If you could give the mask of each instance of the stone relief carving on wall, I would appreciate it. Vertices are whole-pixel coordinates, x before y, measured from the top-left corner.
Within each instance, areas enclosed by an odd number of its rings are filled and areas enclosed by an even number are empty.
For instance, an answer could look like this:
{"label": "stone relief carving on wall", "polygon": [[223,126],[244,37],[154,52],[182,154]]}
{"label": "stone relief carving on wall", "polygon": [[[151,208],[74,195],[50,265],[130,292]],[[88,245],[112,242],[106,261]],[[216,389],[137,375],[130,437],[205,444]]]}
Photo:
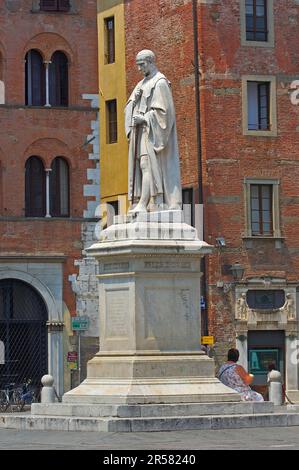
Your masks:
{"label": "stone relief carving on wall", "polygon": [[281,310],[285,311],[287,314],[287,320],[290,321],[296,320],[296,314],[295,303],[293,295],[289,293],[287,293],[286,296],[286,300],[285,304],[282,308]]}
{"label": "stone relief carving on wall", "polygon": [[251,309],[248,305],[246,300],[247,292],[242,292],[237,294],[237,298],[235,304],[235,320],[241,321],[249,323],[278,322],[283,324],[290,321],[295,321],[297,317],[296,312],[296,303],[294,295],[291,293],[286,293],[286,297],[285,304],[280,308],[272,310],[265,310]]}
{"label": "stone relief carving on wall", "polygon": [[242,293],[240,297],[237,299],[236,312],[236,319],[239,320],[244,321],[248,321],[248,308],[246,300],[246,293]]}

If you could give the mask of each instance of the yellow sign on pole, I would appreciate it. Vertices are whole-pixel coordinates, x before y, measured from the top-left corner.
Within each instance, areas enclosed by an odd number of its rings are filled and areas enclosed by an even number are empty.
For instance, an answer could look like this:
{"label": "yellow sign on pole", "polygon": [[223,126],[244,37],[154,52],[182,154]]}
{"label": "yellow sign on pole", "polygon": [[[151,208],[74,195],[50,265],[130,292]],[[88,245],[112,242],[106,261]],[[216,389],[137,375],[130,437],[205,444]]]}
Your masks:
{"label": "yellow sign on pole", "polygon": [[201,344],[206,345],[214,345],[214,336],[202,336],[201,340]]}
{"label": "yellow sign on pole", "polygon": [[76,362],[68,362],[68,366],[70,370],[78,370],[78,363]]}

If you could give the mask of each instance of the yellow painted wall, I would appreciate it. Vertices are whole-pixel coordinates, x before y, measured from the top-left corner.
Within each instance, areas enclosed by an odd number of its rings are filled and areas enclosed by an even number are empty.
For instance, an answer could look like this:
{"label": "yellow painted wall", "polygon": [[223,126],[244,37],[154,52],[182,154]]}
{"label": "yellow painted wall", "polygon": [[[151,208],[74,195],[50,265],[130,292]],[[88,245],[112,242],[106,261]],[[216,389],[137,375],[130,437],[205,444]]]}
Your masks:
{"label": "yellow painted wall", "polygon": [[[123,0],[98,0],[98,24],[99,46],[99,74],[100,96],[100,180],[101,202],[105,202],[116,200],[118,195],[127,195],[128,164],[127,162],[128,156],[128,145],[124,128],[124,110],[127,99],[126,94],[125,39],[125,21]],[[118,137],[118,142],[114,144],[107,144],[106,113],[106,101],[117,99]],[[111,64],[105,64],[105,18],[115,17],[115,63]]]}

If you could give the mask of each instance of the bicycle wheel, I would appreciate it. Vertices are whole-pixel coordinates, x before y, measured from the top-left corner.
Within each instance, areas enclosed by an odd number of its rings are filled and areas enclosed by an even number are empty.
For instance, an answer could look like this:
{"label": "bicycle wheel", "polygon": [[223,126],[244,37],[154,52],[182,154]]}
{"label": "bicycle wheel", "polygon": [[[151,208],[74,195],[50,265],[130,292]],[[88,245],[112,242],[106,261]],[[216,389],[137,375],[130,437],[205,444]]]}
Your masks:
{"label": "bicycle wheel", "polygon": [[9,406],[9,400],[7,399],[7,395],[4,390],[0,390],[0,412],[6,412]]}
{"label": "bicycle wheel", "polygon": [[13,409],[16,411],[22,411],[23,408],[25,403],[24,404],[24,400],[22,398],[21,391],[16,389],[17,390],[14,390],[12,395],[11,404],[13,405]]}

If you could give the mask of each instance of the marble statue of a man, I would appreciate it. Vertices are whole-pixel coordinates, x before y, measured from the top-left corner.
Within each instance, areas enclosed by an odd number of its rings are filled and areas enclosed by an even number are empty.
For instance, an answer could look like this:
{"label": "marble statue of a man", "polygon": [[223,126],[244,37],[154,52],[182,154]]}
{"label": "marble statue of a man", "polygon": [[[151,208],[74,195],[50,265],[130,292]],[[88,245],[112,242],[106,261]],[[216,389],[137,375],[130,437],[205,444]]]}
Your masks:
{"label": "marble statue of a man", "polygon": [[155,54],[149,50],[143,50],[137,56],[136,61],[139,71],[143,73],[144,79],[137,84],[126,106],[125,112],[126,124],[126,134],[129,140],[129,181],[128,186],[129,199],[132,204],[139,202],[130,212],[146,212],[150,203],[154,204],[154,210],[174,210],[181,209],[181,190],[179,156],[176,125],[175,112],[170,83],[163,74],[159,72],[156,66]]}

